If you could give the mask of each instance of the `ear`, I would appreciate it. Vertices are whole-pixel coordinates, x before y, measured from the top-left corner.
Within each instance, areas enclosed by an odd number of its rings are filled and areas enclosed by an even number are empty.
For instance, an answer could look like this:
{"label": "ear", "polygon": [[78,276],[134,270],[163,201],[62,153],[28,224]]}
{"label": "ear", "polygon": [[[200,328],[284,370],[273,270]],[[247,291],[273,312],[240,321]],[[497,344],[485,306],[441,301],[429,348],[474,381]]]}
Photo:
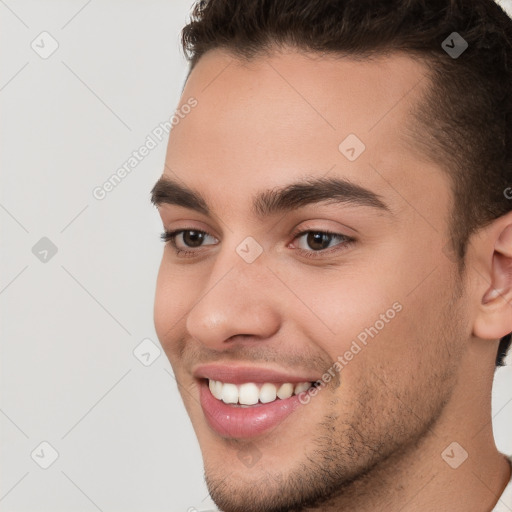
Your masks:
{"label": "ear", "polygon": [[486,282],[479,306],[473,329],[473,334],[482,339],[498,339],[512,332],[512,211],[494,221],[484,229],[483,237],[479,237],[482,252],[485,262],[485,275],[481,276]]}

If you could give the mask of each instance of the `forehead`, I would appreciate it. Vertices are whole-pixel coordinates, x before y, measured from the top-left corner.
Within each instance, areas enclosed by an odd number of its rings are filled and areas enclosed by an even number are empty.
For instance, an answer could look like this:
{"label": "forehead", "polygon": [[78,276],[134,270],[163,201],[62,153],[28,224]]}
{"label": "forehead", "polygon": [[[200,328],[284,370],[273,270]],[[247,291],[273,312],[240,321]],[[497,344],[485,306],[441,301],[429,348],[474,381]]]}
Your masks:
{"label": "forehead", "polygon": [[410,200],[420,200],[427,190],[435,191],[436,187],[447,188],[448,183],[437,167],[415,151],[408,127],[416,126],[412,111],[422,98],[428,84],[427,67],[407,55],[397,54],[361,59],[310,54],[288,51],[257,57],[250,61],[242,61],[221,50],[213,50],[203,56],[190,75],[182,96],[182,105],[191,97],[197,98],[198,105],[171,131],[166,162],[187,184],[203,191],[208,184],[206,195],[216,196],[236,191],[230,204],[235,205],[237,199],[274,186],[284,186],[293,178],[329,175],[342,176],[364,187],[389,188],[390,183],[400,183],[406,178]]}

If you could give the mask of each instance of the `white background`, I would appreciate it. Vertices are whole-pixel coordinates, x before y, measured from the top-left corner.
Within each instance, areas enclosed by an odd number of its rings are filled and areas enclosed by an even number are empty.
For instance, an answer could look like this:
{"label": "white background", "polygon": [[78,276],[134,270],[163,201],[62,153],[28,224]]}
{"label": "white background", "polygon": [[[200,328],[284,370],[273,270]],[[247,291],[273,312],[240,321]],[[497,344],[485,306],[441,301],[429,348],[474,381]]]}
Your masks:
{"label": "white background", "polygon": [[[160,219],[149,201],[149,191],[164,169],[165,139],[102,201],[93,198],[92,190],[106,181],[145,141],[147,136],[174,112],[187,70],[178,39],[190,8],[190,1],[82,1],[0,0],[0,39],[1,163],[0,216],[1,396],[0,511],[185,511],[190,507],[209,509],[199,449],[164,353],[147,367],[134,357],[133,350],[146,337],[158,344],[152,320],[155,282],[162,249]],[[512,439],[507,434],[512,424],[512,366],[497,371],[493,401],[494,426],[499,449],[512,454]],[[43,236],[49,238],[59,251],[44,264],[31,251]],[[40,42],[40,33],[47,31],[60,47],[45,60],[31,48],[32,40],[48,49],[52,41]],[[41,462],[52,455],[42,442],[49,442],[60,455],[48,469],[42,469],[30,456]]]}

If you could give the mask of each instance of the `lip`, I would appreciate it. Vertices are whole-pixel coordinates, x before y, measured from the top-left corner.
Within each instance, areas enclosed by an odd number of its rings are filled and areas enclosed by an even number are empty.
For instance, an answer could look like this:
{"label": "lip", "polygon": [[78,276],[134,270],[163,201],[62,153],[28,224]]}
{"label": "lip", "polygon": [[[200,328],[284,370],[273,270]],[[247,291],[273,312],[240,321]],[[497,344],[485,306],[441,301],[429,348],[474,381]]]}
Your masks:
{"label": "lip", "polygon": [[299,399],[299,395],[293,395],[286,399],[278,399],[273,402],[266,404],[259,403],[248,407],[242,407],[231,404],[226,404],[222,401],[215,398],[210,391],[208,384],[208,379],[239,385],[250,382],[258,384],[265,383],[288,383],[315,382],[319,378],[309,374],[297,375],[284,371],[245,365],[234,365],[215,363],[199,365],[193,372],[194,377],[199,381],[200,401],[203,412],[210,427],[222,437],[233,438],[249,438],[264,434],[275,428],[293,412],[302,405]]}
{"label": "lip", "polygon": [[207,380],[204,378],[199,380],[201,406],[207,422],[212,429],[222,437],[231,438],[250,438],[264,434],[275,428],[299,407],[302,405],[299,399],[299,395],[294,395],[286,399],[279,399],[267,404],[259,404],[247,407],[242,407],[224,403],[213,396],[209,389]]}
{"label": "lip", "polygon": [[220,364],[208,364],[197,367],[192,374],[198,379],[207,379],[219,381],[226,383],[241,384],[249,382],[258,383],[290,383],[295,384],[303,382],[315,382],[319,377],[308,375],[294,375],[286,372],[264,368],[260,368],[252,366],[239,366]]}

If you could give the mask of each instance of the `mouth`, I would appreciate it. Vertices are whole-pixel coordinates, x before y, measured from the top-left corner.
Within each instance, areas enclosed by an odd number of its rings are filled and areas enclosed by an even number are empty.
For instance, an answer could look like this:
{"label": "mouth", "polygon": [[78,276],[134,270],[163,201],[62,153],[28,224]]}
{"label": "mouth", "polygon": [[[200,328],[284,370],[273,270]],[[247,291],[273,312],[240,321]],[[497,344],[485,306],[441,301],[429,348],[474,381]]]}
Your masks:
{"label": "mouth", "polygon": [[251,438],[267,433],[278,426],[304,403],[301,399],[308,390],[315,386],[315,380],[306,380],[300,377],[292,377],[266,370],[220,367],[209,367],[195,373],[200,389],[200,403],[208,425],[220,436],[226,438]]}

